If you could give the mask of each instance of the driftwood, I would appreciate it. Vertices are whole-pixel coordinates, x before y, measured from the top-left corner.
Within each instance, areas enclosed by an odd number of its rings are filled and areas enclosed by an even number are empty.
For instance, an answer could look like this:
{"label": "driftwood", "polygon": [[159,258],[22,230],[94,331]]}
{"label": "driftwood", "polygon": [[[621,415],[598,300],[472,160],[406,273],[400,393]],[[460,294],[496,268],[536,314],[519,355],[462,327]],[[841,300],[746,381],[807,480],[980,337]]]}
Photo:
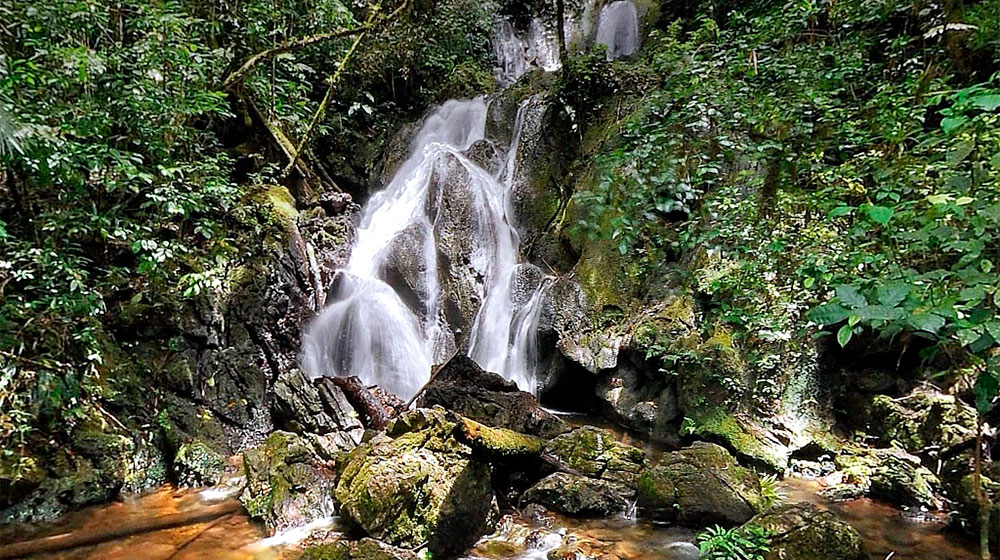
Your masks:
{"label": "driftwood", "polygon": [[11,559],[98,544],[127,536],[178,527],[212,520],[222,516],[227,516],[242,510],[241,503],[234,501],[221,504],[193,511],[177,513],[158,517],[123,522],[115,526],[94,531],[68,533],[0,546],[0,559]]}
{"label": "driftwood", "polygon": [[388,424],[390,417],[379,399],[374,396],[368,388],[357,376],[345,377],[323,377],[322,380],[328,380],[341,389],[352,406],[364,413],[368,420],[368,429],[381,430]]}

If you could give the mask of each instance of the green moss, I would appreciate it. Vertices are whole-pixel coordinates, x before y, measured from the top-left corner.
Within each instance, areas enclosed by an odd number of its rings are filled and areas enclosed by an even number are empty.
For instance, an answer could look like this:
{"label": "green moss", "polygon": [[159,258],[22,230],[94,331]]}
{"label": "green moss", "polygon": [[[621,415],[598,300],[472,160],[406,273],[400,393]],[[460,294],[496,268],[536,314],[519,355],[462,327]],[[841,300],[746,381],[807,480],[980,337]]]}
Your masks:
{"label": "green moss", "polygon": [[482,424],[470,419],[463,418],[458,428],[458,432],[464,441],[473,449],[473,453],[480,454],[491,459],[502,459],[536,457],[540,455],[546,442],[541,438],[524,434],[503,428],[493,428]]}
{"label": "green moss", "polygon": [[776,442],[768,442],[759,429],[740,419],[724,408],[725,407],[706,407],[695,412],[687,428],[693,434],[718,438],[739,455],[759,462],[774,471],[782,472],[787,464],[787,456],[788,450]]}

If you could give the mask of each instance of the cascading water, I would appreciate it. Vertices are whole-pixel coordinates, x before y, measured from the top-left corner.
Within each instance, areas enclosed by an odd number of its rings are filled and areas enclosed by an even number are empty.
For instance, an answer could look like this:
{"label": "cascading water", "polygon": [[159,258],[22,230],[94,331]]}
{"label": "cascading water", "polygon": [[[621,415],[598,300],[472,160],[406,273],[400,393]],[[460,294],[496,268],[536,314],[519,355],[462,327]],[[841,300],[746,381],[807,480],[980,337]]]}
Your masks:
{"label": "cascading water", "polygon": [[637,50],[639,38],[637,6],[630,0],[618,0],[607,5],[601,9],[595,42],[605,45],[607,49],[607,60],[612,60],[634,54]]}
{"label": "cascading water", "polygon": [[376,384],[406,399],[426,383],[433,363],[441,362],[455,351],[454,333],[445,316],[441,277],[450,273],[447,263],[441,261],[444,213],[457,211],[464,228],[462,241],[480,305],[469,340],[467,352],[485,368],[515,381],[523,390],[534,391],[534,343],[536,326],[541,307],[543,279],[525,280],[518,254],[518,236],[511,224],[509,196],[524,107],[519,110],[504,164],[495,177],[465,154],[485,136],[487,102],[481,98],[446,102],[427,118],[412,142],[410,155],[384,190],[374,194],[362,212],[356,242],[346,268],[337,272],[326,307],[305,332],[303,350],[303,368],[312,376],[357,376],[369,384]]}
{"label": "cascading water", "polygon": [[[527,102],[518,109],[506,155],[490,166],[481,157],[497,147],[486,138],[488,104],[486,99],[448,101],[428,116],[412,141],[410,155],[383,190],[373,195],[362,211],[355,245],[345,268],[336,272],[324,309],[307,329],[303,339],[302,367],[311,376],[358,376],[365,384],[376,384],[404,399],[413,395],[427,381],[433,364],[441,363],[457,351],[464,351],[484,368],[516,382],[522,390],[534,392],[537,355],[537,327],[551,280],[536,267],[519,263],[519,239],[512,220],[511,201],[519,143]],[[495,45],[500,85],[512,83],[532,66],[551,71],[561,67],[553,34],[535,18],[522,40],[508,22],[501,22]],[[627,0],[606,5],[600,12],[596,40],[607,45],[610,58],[632,54],[637,47],[638,27],[635,4]],[[594,11],[588,1],[584,16]],[[564,26],[576,28],[568,19]]]}

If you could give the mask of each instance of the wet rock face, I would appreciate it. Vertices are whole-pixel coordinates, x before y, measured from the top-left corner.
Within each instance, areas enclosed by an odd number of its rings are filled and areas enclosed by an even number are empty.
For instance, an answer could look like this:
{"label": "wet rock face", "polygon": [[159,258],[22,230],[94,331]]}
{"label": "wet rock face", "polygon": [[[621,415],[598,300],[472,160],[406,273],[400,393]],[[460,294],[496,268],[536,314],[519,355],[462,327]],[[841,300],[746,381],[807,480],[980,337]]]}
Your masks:
{"label": "wet rock face", "polygon": [[271,533],[301,525],[332,514],[333,506],[331,495],[334,488],[334,473],[328,466],[337,449],[321,436],[304,437],[288,432],[276,431],[271,434],[261,446],[247,451],[243,454],[246,477],[246,487],[239,498],[252,518],[261,520]]}
{"label": "wet rock face", "polygon": [[473,458],[471,449],[455,438],[456,424],[449,419],[443,409],[416,409],[399,417],[382,433],[357,448],[341,461],[335,495],[342,517],[369,535],[392,545],[413,548],[426,545],[432,554],[446,556],[459,553],[487,532],[497,517],[497,507],[491,484],[491,470],[489,465]]}
{"label": "wet rock face", "polygon": [[515,383],[506,380],[496,374],[485,371],[467,356],[459,355],[454,357],[441,371],[419,400],[418,405],[424,407],[441,406],[484,424],[542,437],[553,437],[568,430],[568,426],[559,418],[541,409],[537,399],[530,394],[519,390]]}
{"label": "wet rock face", "polygon": [[867,557],[863,550],[861,538],[857,531],[829,511],[824,511],[811,504],[797,503],[777,507],[756,516],[746,524],[767,529],[772,535],[769,544],[769,550],[765,555],[765,560],[816,560],[820,558],[824,560],[863,560]]}
{"label": "wet rock face", "polygon": [[173,478],[178,485],[191,487],[210,486],[217,484],[221,478],[225,467],[225,460],[222,455],[200,440],[196,440],[181,445],[175,455],[171,469]]}
{"label": "wet rock face", "polygon": [[608,414],[618,422],[655,440],[671,440],[670,434],[676,434],[677,428],[669,424],[679,416],[676,388],[672,378],[663,372],[659,372],[639,356],[630,353],[619,359],[618,367],[601,375],[598,380],[596,387],[597,398],[602,402]]}
{"label": "wet rock face", "polygon": [[297,432],[308,432],[318,434],[336,434],[343,440],[345,447],[352,447],[360,442],[364,429],[357,413],[348,401],[342,390],[331,382],[325,379],[311,380],[300,370],[294,369],[280,375],[274,387],[274,408],[276,421],[280,427]]}
{"label": "wet rock face", "polygon": [[752,472],[738,465],[733,457],[723,448],[714,444],[699,442],[687,448],[664,455],[659,464],[643,472],[638,481],[637,506],[642,513],[655,519],[696,526],[713,525],[733,526],[746,522],[758,512],[762,501],[759,478]]}
{"label": "wet rock face", "polygon": [[937,477],[930,471],[921,465],[920,459],[900,449],[873,449],[857,447],[843,449],[833,460],[842,474],[842,482],[828,489],[825,494],[834,498],[844,499],[868,496],[901,506],[922,506],[938,510],[944,503],[940,496],[941,484]]}
{"label": "wet rock face", "polygon": [[531,487],[523,494],[522,499],[525,503],[539,504],[551,510],[571,515],[604,517],[626,512],[631,504],[630,498],[635,495],[635,490],[626,484],[579,475],[559,472],[548,476]]}

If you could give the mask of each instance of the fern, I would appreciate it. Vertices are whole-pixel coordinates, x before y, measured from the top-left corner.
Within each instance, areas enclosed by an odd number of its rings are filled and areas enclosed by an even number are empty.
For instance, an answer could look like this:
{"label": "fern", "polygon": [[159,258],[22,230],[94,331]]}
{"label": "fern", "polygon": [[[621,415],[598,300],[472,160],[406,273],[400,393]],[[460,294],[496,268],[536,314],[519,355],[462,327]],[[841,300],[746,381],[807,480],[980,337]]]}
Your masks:
{"label": "fern", "polygon": [[719,526],[710,527],[698,536],[698,540],[701,558],[709,560],[763,560],[765,553],[769,551],[769,542],[772,535],[771,531],[757,526],[748,525],[741,528],[731,529],[725,529]]}

